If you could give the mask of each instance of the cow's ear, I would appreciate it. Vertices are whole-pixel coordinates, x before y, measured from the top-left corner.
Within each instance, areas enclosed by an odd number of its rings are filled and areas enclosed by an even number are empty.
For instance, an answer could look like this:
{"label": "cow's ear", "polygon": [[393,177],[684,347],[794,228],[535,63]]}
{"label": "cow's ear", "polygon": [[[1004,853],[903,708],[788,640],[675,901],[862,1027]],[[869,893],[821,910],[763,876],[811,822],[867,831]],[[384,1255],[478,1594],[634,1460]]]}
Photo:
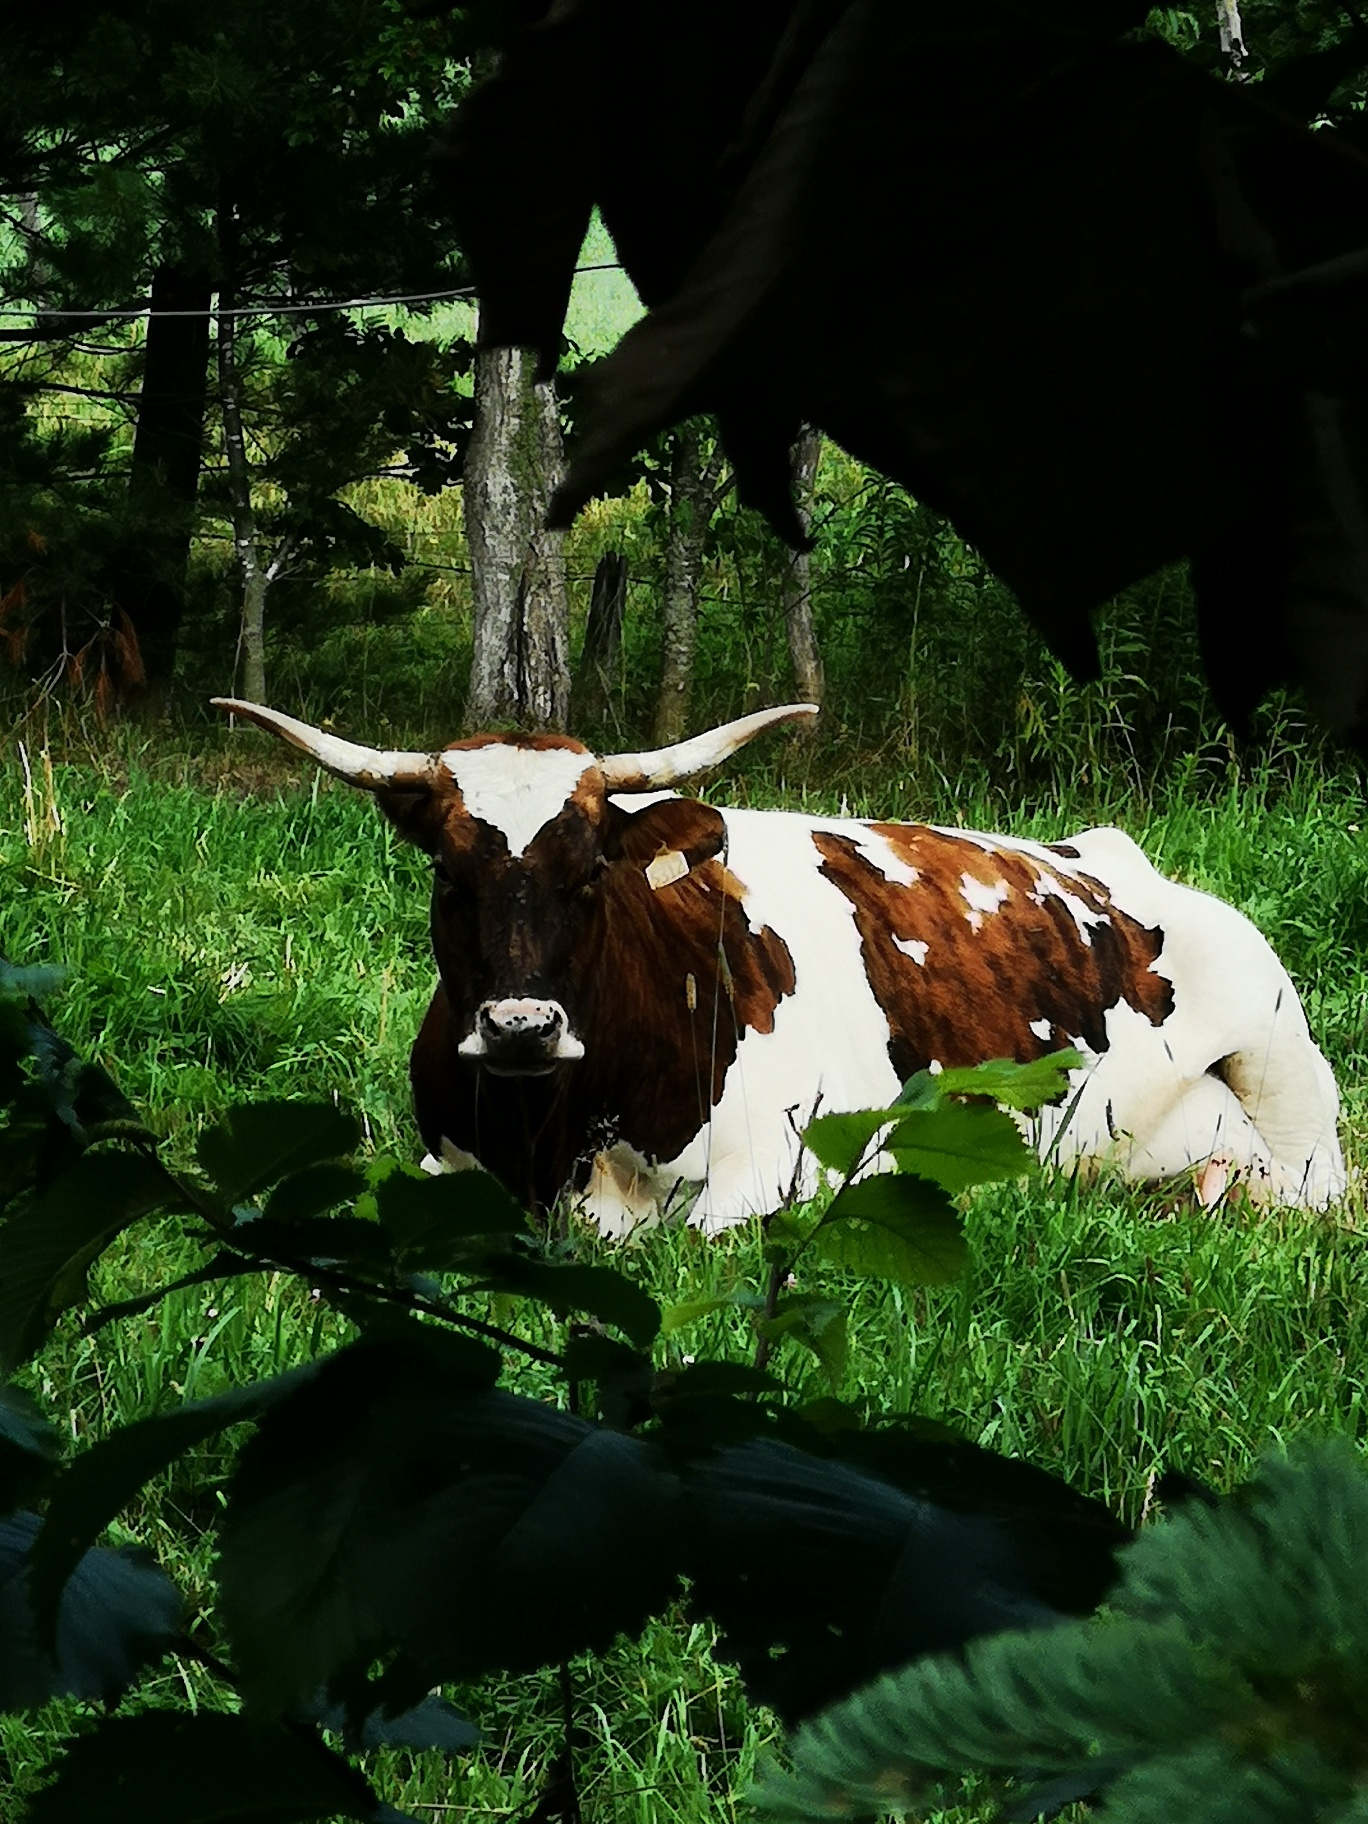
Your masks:
{"label": "cow's ear", "polygon": [[414,791],[386,789],[374,792],[375,803],[404,840],[430,852],[435,847],[441,825],[434,792],[428,789]]}
{"label": "cow's ear", "polygon": [[712,807],[690,799],[671,798],[657,802],[633,813],[611,805],[604,836],[604,852],[610,861],[620,860],[641,867],[654,888],[665,886],[721,853],[727,835],[722,815]]}

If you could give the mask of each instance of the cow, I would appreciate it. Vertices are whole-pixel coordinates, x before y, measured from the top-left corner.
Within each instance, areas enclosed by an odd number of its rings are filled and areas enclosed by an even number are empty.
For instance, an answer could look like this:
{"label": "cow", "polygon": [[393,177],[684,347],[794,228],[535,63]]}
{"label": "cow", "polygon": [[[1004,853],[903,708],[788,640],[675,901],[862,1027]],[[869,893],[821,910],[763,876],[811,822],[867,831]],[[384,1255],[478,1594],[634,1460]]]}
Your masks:
{"label": "cow", "polygon": [[811,704],[764,710],[656,752],[600,756],[562,734],[475,735],[430,754],[369,749],[254,703],[214,698],[218,708],[256,723],[373,797],[403,837],[432,857],[431,932],[439,982],[410,1057],[416,1121],[432,1160],[486,1166],[519,1195],[545,1208],[567,1189],[602,1232],[619,1235],[674,1208],[710,1234],[815,1188],[817,1168],[798,1136],[812,1112],[887,1106],[912,1073],[1006,1057],[1024,1062],[1069,1045],[1082,1056],[1067,1097],[1036,1119],[1038,1148],[1066,1165],[1112,1164],[1131,1180],[1162,1180],[1199,1169],[1210,1197],[1235,1173],[1264,1201],[1321,1208],[1344,1190],[1335,1078],[1312,1039],[1294,986],[1264,937],[1232,906],[1161,876],[1121,830],[1102,827],[1054,844],[929,825],[714,807],[668,789],[717,765],[761,731],[816,714]]}

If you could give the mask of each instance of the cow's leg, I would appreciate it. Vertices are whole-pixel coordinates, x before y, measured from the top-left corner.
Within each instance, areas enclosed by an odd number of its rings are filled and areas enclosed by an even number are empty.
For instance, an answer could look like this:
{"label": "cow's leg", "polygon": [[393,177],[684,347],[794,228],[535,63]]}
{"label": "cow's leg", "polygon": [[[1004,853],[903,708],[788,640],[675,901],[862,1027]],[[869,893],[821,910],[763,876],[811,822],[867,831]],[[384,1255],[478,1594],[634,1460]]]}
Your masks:
{"label": "cow's leg", "polygon": [[1321,1208],[1344,1194],[1346,1177],[1337,1134],[1338,1092],[1331,1069],[1307,1031],[1299,1005],[1292,1020],[1273,1020],[1263,1042],[1224,1058],[1218,1069],[1268,1148],[1272,1160],[1271,1193],[1278,1201]]}
{"label": "cow's leg", "polygon": [[587,1184],[575,1199],[575,1212],[606,1237],[620,1240],[639,1228],[664,1220],[695,1188],[676,1171],[654,1166],[628,1144],[621,1142],[596,1154]]}
{"label": "cow's leg", "polygon": [[1202,1036],[1169,1024],[1153,1027],[1126,1007],[1108,1012],[1108,1049],[1073,1079],[1076,1098],[1042,1113],[1040,1151],[1062,1163],[1109,1162],[1131,1179],[1159,1179],[1183,1174],[1213,1158],[1227,1163],[1256,1196],[1277,1202],[1321,1207],[1344,1191],[1344,1173],[1335,1131],[1338,1100],[1333,1077],[1306,1030],[1304,1018],[1289,984],[1286,997],[1268,996],[1268,1019],[1245,1024],[1252,1043],[1216,1059],[1196,1047]]}

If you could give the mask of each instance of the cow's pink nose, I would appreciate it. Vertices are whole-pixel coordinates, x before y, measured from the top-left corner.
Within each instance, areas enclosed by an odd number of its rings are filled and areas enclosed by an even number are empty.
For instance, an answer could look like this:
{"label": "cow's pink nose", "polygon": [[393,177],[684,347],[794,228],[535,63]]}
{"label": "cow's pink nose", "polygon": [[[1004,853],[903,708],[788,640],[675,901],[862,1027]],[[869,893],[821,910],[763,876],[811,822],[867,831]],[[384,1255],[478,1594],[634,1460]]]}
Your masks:
{"label": "cow's pink nose", "polygon": [[494,1042],[515,1040],[551,1042],[567,1023],[564,1009],[557,1002],[522,998],[484,1002],[478,1010],[479,1025],[487,1040]]}

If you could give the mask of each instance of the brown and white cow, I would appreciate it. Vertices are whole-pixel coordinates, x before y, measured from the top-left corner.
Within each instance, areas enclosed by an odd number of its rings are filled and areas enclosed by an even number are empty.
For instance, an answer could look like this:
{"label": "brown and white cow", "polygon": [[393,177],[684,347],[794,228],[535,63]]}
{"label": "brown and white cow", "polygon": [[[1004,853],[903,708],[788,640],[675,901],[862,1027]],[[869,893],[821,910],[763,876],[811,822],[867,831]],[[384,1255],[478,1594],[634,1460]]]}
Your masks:
{"label": "brown and white cow", "polygon": [[673,1202],[708,1232],[775,1208],[805,1170],[796,1133],[812,1111],[886,1105],[913,1071],[1076,1047],[1087,1061],[1063,1106],[1043,1111],[1038,1144],[1064,1162],[1109,1161],[1133,1179],[1161,1179],[1214,1160],[1206,1182],[1232,1168],[1272,1201],[1321,1206],[1343,1191],[1335,1079],[1312,1039],[1294,987],[1264,937],[1228,904],[1162,878],[1123,832],[1103,827],[1055,845],[922,825],[716,808],[681,796],[637,797],[712,767],[764,728],[816,713],[805,704],[762,712],[657,753],[600,757],[561,735],[472,737],[436,753],[393,753],[351,744],[262,706],[216,698],[374,796],[403,836],[433,857],[432,939],[440,979],[410,1064],[419,1130],[432,1155],[455,1162],[472,1155],[517,1191],[547,1205],[568,1185],[602,1229],[618,1234]]}

